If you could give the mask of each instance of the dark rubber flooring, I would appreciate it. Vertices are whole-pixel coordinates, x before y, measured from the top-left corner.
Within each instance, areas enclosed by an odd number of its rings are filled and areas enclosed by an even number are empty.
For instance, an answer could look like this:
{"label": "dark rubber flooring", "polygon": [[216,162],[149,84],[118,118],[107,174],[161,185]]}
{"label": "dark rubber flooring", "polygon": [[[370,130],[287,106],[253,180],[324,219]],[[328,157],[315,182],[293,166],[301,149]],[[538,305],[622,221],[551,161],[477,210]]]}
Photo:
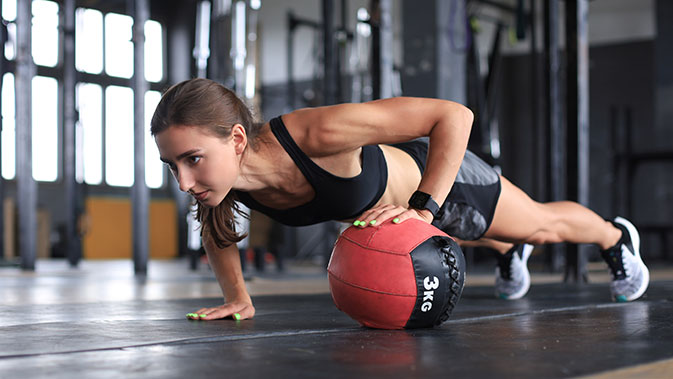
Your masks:
{"label": "dark rubber flooring", "polygon": [[254,320],[189,321],[183,316],[205,304],[217,305],[218,299],[119,302],[0,307],[0,378],[119,378],[324,377],[345,378],[400,377],[512,377],[548,378],[584,375],[673,358],[673,281],[652,282],[645,297],[637,302],[621,304],[609,302],[607,286],[603,284],[578,287],[561,284],[535,285],[525,299],[514,301],[493,299],[491,287],[467,287],[457,308],[448,322],[436,329],[405,331],[385,331],[362,328],[335,308],[328,294],[318,295],[270,296],[254,298],[257,314]]}

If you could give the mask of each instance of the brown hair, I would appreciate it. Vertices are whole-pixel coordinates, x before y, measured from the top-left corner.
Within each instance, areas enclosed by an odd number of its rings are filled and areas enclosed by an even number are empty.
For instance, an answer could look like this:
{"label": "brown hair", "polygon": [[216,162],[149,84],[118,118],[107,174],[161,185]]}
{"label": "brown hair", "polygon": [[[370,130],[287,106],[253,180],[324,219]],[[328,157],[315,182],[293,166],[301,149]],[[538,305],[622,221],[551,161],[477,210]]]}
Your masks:
{"label": "brown hair", "polygon": [[[151,132],[153,136],[175,125],[201,127],[216,137],[227,138],[231,136],[232,127],[236,124],[242,125],[245,129],[250,147],[255,149],[255,140],[263,124],[255,122],[249,109],[233,92],[211,80],[199,78],[184,81],[173,86],[164,93],[155,111],[151,121]],[[245,238],[247,234],[237,235],[233,212],[238,212],[248,218],[239,208],[234,194],[231,190],[222,202],[215,207],[211,208],[198,204],[195,218],[201,222],[202,232],[206,232],[219,248],[224,248]]]}

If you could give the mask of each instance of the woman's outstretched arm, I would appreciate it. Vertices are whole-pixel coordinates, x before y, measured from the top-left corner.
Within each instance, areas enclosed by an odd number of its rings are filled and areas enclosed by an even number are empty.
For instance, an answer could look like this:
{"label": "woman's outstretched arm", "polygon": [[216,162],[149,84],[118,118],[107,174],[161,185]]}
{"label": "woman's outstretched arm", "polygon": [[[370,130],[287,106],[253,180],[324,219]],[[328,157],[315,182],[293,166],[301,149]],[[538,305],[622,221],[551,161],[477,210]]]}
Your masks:
{"label": "woman's outstretched arm", "polygon": [[[225,248],[218,248],[211,238],[209,238],[208,233],[204,231],[203,236],[203,244],[209,260],[210,265],[214,272],[219,284],[225,299],[225,303],[220,306],[208,308],[202,308],[196,311],[196,317],[192,316],[191,319],[212,320],[231,316],[235,318],[234,314],[239,314],[241,319],[248,319],[254,316],[255,310],[246,288],[242,273],[239,251],[235,243]],[[205,318],[200,316],[205,314]]]}

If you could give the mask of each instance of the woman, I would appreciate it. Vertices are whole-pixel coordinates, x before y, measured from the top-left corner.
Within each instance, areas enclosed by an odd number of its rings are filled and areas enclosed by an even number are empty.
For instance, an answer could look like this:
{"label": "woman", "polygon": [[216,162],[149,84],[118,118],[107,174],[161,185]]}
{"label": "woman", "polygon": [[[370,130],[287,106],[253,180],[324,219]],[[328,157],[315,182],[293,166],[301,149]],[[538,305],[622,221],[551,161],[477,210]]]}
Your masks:
{"label": "woman", "polygon": [[[412,217],[433,224],[463,242],[490,246],[503,253],[512,268],[520,271],[515,281],[503,275],[504,281],[516,288],[510,294],[521,295],[521,279],[529,244],[566,242],[598,244],[613,271],[612,294],[617,301],[630,301],[642,296],[649,281],[649,274],[639,255],[639,238],[636,230],[627,220],[605,221],[593,212],[573,202],[537,203],[466,149],[473,119],[472,113],[462,105],[437,99],[395,98],[359,104],[347,104],[298,110],[264,123],[255,123],[248,109],[232,92],[209,79],[193,79],[175,85],[164,94],[152,118],[151,129],[161,156],[179,182],[180,189],[193,195],[198,202],[197,217],[201,220],[204,246],[226,300],[222,306],[201,309],[188,317],[209,320],[231,316],[240,319],[253,318],[255,310],[244,284],[236,242],[243,238],[235,231],[234,214],[237,200],[287,225],[305,225],[330,220],[349,222],[363,228],[389,220],[399,224]],[[411,140],[428,136],[429,143]]]}

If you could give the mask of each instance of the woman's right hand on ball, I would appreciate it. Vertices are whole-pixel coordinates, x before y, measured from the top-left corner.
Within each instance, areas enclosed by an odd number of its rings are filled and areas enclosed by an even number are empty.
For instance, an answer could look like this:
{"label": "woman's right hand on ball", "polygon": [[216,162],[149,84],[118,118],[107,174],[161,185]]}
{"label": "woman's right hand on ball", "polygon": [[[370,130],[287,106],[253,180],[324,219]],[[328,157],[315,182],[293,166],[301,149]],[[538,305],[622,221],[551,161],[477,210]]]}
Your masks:
{"label": "woman's right hand on ball", "polygon": [[229,317],[233,318],[235,320],[253,319],[255,313],[255,309],[252,303],[244,302],[229,302],[231,303],[226,303],[220,306],[209,308],[202,308],[193,313],[186,314],[188,319],[197,320],[214,320]]}

